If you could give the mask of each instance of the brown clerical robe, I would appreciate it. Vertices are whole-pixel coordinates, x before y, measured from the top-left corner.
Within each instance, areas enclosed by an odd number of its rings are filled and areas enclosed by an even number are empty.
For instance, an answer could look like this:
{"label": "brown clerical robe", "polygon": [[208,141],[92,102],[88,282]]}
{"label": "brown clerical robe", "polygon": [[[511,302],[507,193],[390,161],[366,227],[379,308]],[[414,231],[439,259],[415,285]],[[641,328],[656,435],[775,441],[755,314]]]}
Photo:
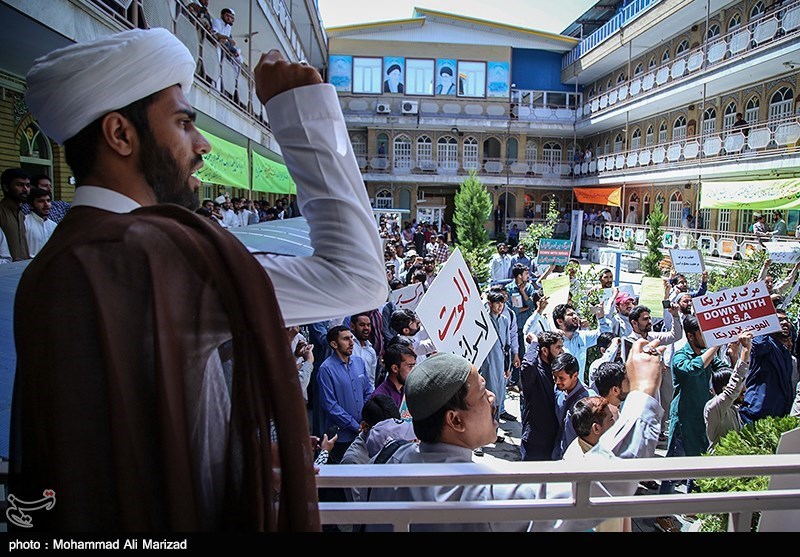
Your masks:
{"label": "brown clerical robe", "polygon": [[[56,492],[53,509],[29,511],[34,530],[76,531],[319,530],[319,518],[306,412],[296,369],[285,335],[281,316],[268,275],[237,239],[211,222],[175,205],[160,205],[121,215],[85,206],[73,207],[21,278],[15,301],[15,334],[18,362],[12,407],[9,492],[19,501],[40,500],[45,489]],[[223,388],[209,398],[207,361],[232,338],[233,374],[215,383]],[[206,428],[211,431],[228,419],[223,435],[196,442]],[[210,488],[209,469],[216,469],[222,481]],[[218,411],[227,392],[230,398],[229,413]],[[221,457],[218,463],[202,463],[215,450]],[[211,511],[204,499],[209,492],[216,505]]]}

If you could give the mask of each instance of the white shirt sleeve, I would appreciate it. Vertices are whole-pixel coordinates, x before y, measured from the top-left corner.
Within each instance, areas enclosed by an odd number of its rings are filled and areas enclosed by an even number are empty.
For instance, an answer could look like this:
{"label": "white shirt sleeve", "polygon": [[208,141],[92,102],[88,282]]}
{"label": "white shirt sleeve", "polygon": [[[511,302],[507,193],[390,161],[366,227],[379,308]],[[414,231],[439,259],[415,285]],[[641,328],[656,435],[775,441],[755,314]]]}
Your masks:
{"label": "white shirt sleeve", "polygon": [[318,84],[291,89],[271,99],[266,105],[269,121],[288,167],[297,185],[297,202],[309,225],[313,256],[296,257],[261,254],[254,254],[270,276],[286,326],[314,323],[338,315],[349,315],[378,308],[387,300],[388,290],[382,249],[366,190],[353,152],[335,88],[329,84]]}

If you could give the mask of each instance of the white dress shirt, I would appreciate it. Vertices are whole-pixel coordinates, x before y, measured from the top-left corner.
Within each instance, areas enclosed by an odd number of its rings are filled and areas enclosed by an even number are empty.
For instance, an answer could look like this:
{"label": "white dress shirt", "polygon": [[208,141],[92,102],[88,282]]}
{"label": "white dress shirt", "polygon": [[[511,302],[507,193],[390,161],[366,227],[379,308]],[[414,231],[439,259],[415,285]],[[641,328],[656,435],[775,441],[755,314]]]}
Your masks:
{"label": "white dress shirt", "polygon": [[33,211],[25,217],[26,236],[29,252],[31,257],[35,256],[49,239],[56,227],[56,223],[49,219],[43,219]]}

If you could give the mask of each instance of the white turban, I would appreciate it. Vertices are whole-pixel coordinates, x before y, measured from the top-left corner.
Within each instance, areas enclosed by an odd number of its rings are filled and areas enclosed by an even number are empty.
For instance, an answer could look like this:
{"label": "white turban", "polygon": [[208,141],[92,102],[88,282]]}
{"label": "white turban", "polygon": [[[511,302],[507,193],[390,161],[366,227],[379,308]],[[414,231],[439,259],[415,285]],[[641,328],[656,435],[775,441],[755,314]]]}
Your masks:
{"label": "white turban", "polygon": [[62,144],[98,118],[178,83],[186,94],[191,86],[195,69],[195,62],[190,52],[172,33],[161,27],[147,30],[134,29],[85,43],[80,43],[56,50],[36,60],[27,75],[26,102],[46,135]]}

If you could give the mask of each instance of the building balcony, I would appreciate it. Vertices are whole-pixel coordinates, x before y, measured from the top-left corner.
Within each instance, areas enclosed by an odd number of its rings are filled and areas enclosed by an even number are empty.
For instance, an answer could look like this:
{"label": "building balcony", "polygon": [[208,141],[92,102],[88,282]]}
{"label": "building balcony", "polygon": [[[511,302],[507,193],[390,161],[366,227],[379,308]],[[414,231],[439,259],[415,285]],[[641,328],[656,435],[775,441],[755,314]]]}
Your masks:
{"label": "building balcony", "polygon": [[[618,180],[658,180],[668,176],[675,179],[698,177],[699,173],[706,177],[745,173],[754,179],[774,175],[784,168],[794,171],[800,163],[800,116],[793,116],[765,123],[749,126],[746,135],[742,129],[730,129],[724,132],[705,134],[695,138],[657,144],[652,146],[605,155],[598,155],[596,169],[598,180],[602,183],[605,179]],[[577,177],[593,174],[593,170],[584,163],[573,167],[573,174]]]}
{"label": "building balcony", "polygon": [[[755,22],[741,26],[725,35],[713,36],[694,49],[688,49],[676,58],[649,69],[617,84],[613,88],[593,96],[585,96],[585,102],[579,110],[579,125],[600,124],[607,118],[607,125],[623,124],[652,114],[652,102],[658,102],[660,112],[695,102],[700,95],[710,98],[741,87],[744,83],[757,83],[784,73],[799,61],[795,59],[800,49],[800,0],[794,0],[780,10],[763,16]],[[613,113],[617,119],[609,119]]]}

